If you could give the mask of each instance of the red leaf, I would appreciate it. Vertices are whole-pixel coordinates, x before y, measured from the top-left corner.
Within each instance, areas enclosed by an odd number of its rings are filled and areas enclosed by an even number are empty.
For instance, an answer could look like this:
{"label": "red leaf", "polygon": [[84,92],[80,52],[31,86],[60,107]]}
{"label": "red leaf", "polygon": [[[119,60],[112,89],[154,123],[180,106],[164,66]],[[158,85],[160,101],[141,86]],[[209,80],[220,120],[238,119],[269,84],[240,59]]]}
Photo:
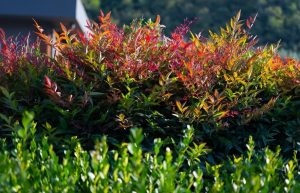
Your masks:
{"label": "red leaf", "polygon": [[44,79],[44,86],[47,88],[51,88],[52,87],[52,83],[49,77],[47,76],[45,76]]}
{"label": "red leaf", "polygon": [[249,20],[246,20],[246,24],[249,30],[251,28],[251,24],[250,24]]}
{"label": "red leaf", "polygon": [[250,15],[249,19],[252,24],[254,21],[252,17]]}

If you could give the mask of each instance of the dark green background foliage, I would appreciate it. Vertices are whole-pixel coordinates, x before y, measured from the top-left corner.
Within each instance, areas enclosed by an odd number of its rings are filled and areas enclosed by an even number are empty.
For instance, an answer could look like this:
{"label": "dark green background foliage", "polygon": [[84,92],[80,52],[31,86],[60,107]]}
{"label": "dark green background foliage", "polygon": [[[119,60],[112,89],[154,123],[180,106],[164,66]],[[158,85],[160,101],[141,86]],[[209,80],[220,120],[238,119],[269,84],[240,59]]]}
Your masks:
{"label": "dark green background foliage", "polygon": [[166,1],[158,0],[99,0],[84,0],[89,14],[92,18],[96,19],[100,9],[104,10],[105,12],[112,11],[113,19],[119,24],[129,24],[133,19],[142,17],[155,19],[155,16],[159,14],[162,18],[162,22],[166,27],[166,32],[169,33],[177,26],[183,22],[185,18],[192,20],[197,17],[197,19],[192,27],[193,32],[202,32],[207,35],[208,29],[214,29],[224,26],[225,22],[236,14],[238,10],[242,10],[244,20],[249,16],[253,16],[258,12],[258,17],[255,25],[253,29],[253,33],[259,35],[261,44],[270,43],[275,43],[281,39],[283,49],[297,51],[300,49],[300,36],[298,35],[300,31],[300,0],[235,0],[170,0]]}

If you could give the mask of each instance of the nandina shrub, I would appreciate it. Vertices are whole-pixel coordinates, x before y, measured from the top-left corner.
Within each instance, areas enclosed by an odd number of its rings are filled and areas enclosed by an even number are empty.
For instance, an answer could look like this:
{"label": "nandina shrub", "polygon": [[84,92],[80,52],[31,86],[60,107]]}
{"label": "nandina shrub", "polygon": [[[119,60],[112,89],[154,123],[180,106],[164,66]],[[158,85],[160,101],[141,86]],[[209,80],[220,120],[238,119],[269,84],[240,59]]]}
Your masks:
{"label": "nandina shrub", "polygon": [[[210,32],[210,37],[206,38],[191,32],[188,40],[189,27],[191,23],[187,21],[176,29],[169,38],[164,35],[159,16],[153,21],[137,20],[121,29],[111,22],[110,15],[101,13],[98,23],[94,22],[89,23],[90,33],[85,35],[67,29],[62,24],[60,33],[54,31],[55,39],[51,39],[43,33],[43,29],[36,23],[38,36],[47,44],[56,49],[54,58],[50,58],[40,53],[38,47],[32,47],[32,51],[22,48],[20,52],[14,51],[16,46],[5,38],[3,31],[0,39],[2,43],[0,62],[1,79],[3,98],[1,108],[2,112],[9,110],[7,114],[2,116],[2,122],[9,126],[9,120],[18,117],[25,108],[36,112],[38,122],[44,124],[44,131],[53,137],[54,141],[68,135],[78,135],[85,141],[102,134],[106,134],[122,141],[131,127],[142,127],[150,143],[154,137],[178,137],[182,128],[189,124],[195,127],[195,141],[206,141],[209,146],[226,152],[239,152],[251,133],[257,141],[258,146],[284,144],[288,152],[295,147],[299,139],[298,122],[299,80],[299,62],[293,59],[279,57],[276,46],[258,46],[256,37],[250,34],[255,18],[250,17],[245,23],[239,20],[240,13],[235,17],[218,33]],[[15,86],[32,76],[32,71],[36,81],[24,81],[29,89],[25,92]],[[34,91],[34,95],[28,95],[28,90]],[[18,76],[21,72],[29,72],[22,76]],[[24,103],[24,94],[28,99]]]}

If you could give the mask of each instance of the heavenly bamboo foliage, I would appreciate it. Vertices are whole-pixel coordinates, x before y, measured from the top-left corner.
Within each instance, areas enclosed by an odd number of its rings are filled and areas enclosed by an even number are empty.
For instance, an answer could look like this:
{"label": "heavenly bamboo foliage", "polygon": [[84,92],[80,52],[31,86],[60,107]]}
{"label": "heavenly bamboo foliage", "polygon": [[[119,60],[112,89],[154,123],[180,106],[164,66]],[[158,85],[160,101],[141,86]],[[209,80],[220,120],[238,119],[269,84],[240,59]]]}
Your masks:
{"label": "heavenly bamboo foliage", "polygon": [[[104,69],[109,69],[112,73],[114,78],[122,79],[126,77],[132,78],[135,80],[147,79],[158,74],[166,75],[166,73],[171,71],[192,93],[196,95],[206,90],[215,84],[219,75],[224,73],[225,69],[230,74],[233,72],[247,74],[249,79],[256,73],[262,74],[267,73],[265,78],[276,76],[272,70],[281,70],[296,82],[298,78],[295,73],[299,72],[299,62],[292,59],[282,60],[276,53],[276,48],[270,47],[260,48],[255,46],[257,42],[256,36],[249,35],[249,31],[252,27],[256,17],[250,17],[246,22],[247,29],[244,28],[241,20],[240,22],[240,13],[227,24],[225,28],[221,28],[221,34],[210,32],[210,38],[207,39],[195,34],[191,33],[191,40],[187,42],[185,37],[191,23],[187,21],[176,29],[169,39],[163,35],[159,17],[158,15],[155,22],[148,21],[144,25],[142,21],[134,21],[131,25],[121,29],[111,22],[110,13],[105,15],[101,12],[99,19],[99,23],[91,22],[89,26],[91,33],[86,37],[81,34],[77,34],[67,30],[65,26],[61,24],[61,33],[54,32],[56,37],[54,42],[47,36],[43,34],[43,30],[36,22],[37,33],[46,43],[54,46],[58,52],[57,60],[65,64],[65,66],[61,66],[62,70],[68,77],[88,76],[87,71],[98,72]],[[297,72],[290,72],[291,65],[295,68],[292,70]],[[76,73],[71,76],[70,73]]]}

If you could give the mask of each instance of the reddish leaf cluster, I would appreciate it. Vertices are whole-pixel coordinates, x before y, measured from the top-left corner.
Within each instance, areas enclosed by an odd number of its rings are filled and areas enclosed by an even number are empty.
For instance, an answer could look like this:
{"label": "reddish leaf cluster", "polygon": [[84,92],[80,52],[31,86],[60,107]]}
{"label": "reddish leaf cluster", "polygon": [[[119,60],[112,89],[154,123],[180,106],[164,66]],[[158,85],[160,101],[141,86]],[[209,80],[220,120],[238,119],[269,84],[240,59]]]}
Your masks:
{"label": "reddish leaf cluster", "polygon": [[[243,23],[239,20],[240,14],[233,18],[226,27],[221,29],[221,34],[210,32],[211,37],[207,39],[195,34],[191,34],[191,40],[188,42],[186,35],[189,30],[189,26],[191,23],[187,21],[176,29],[170,38],[163,36],[159,15],[154,23],[149,21],[143,25],[143,21],[135,21],[131,25],[121,29],[111,22],[110,13],[105,15],[101,12],[99,19],[99,23],[91,22],[89,26],[91,33],[86,36],[68,31],[62,24],[61,29],[63,33],[59,34],[55,32],[56,40],[51,40],[42,33],[42,29],[37,25],[39,30],[38,35],[48,43],[54,46],[57,50],[56,60],[62,64],[61,68],[69,78],[76,76],[88,76],[86,72],[92,71],[97,72],[104,68],[110,70],[114,79],[132,78],[137,80],[142,79],[146,79],[152,76],[165,74],[172,72],[193,94],[198,95],[206,91],[214,85],[219,77],[220,73],[229,73],[234,72],[243,73],[249,70],[254,65],[261,64],[263,59],[270,58],[266,62],[272,69],[285,68],[286,64],[290,65],[297,66],[298,62],[294,60],[284,61],[272,51],[269,53],[268,49],[261,49],[253,47],[257,44],[256,37],[249,35],[248,31],[243,29]],[[256,18],[250,17],[246,22],[246,27],[251,28]]]}
{"label": "reddish leaf cluster", "polygon": [[16,42],[15,44],[12,40],[12,38],[6,39],[5,33],[1,28],[0,30],[0,42],[1,48],[0,55],[2,62],[2,63],[0,70],[1,73],[12,73],[15,68],[16,68],[18,57],[18,52]]}
{"label": "reddish leaf cluster", "polygon": [[[101,12],[98,23],[92,21],[88,25],[90,33],[85,35],[69,30],[61,23],[61,33],[54,31],[55,38],[53,39],[44,34],[44,30],[36,23],[37,34],[45,43],[54,47],[56,51],[54,59],[34,55],[32,51],[28,51],[28,44],[15,44],[10,38],[6,40],[4,32],[0,30],[1,52],[0,71],[10,74],[21,66],[20,60],[24,59],[28,62],[36,66],[41,63],[57,73],[72,81],[96,82],[100,74],[110,84],[131,79],[131,81],[143,81],[149,79],[157,81],[163,77],[169,77],[173,78],[188,91],[188,95],[195,97],[203,96],[207,92],[214,91],[217,84],[222,81],[229,85],[233,85],[237,83],[246,84],[251,82],[253,78],[260,80],[265,87],[269,86],[273,80],[277,78],[276,84],[280,85],[280,81],[286,80],[292,83],[288,86],[293,86],[299,82],[299,62],[293,59],[283,59],[276,54],[276,48],[269,47],[261,48],[256,45],[257,39],[248,33],[257,17],[246,19],[246,25],[249,29],[244,29],[244,24],[240,20],[240,13],[221,29],[220,34],[210,32],[210,38],[205,38],[198,34],[191,33],[191,38],[187,40],[187,35],[191,22],[187,21],[176,29],[169,38],[164,35],[159,15],[155,21],[134,21],[131,25],[120,28],[113,24],[109,13],[105,15]],[[45,85],[48,94],[55,98],[56,91],[47,81]]]}
{"label": "reddish leaf cluster", "polygon": [[37,40],[33,42],[30,38],[30,34],[26,36],[14,37],[6,37],[4,30],[0,28],[0,74],[6,74],[13,75],[19,72],[19,70],[23,68],[28,64],[32,65],[36,69],[42,70],[48,67],[53,68],[55,67],[51,59],[47,56],[41,53],[41,41]]}

